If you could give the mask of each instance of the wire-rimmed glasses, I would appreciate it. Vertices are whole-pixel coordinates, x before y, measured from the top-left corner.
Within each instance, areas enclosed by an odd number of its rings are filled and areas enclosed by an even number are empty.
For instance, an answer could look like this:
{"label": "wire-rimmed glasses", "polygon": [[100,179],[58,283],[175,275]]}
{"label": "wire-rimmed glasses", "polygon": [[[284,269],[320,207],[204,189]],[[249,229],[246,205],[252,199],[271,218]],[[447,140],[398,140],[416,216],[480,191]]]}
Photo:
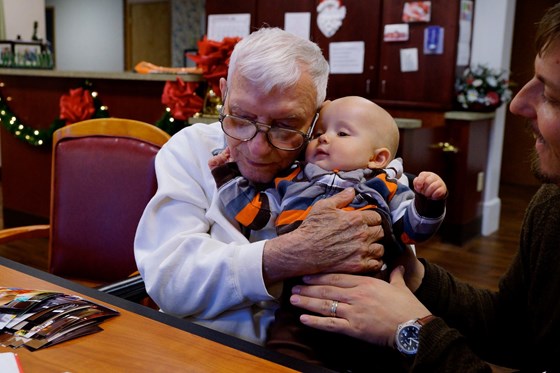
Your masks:
{"label": "wire-rimmed glasses", "polygon": [[226,135],[237,140],[245,142],[252,140],[259,131],[265,132],[268,142],[274,147],[281,150],[290,151],[294,151],[300,149],[305,143],[309,141],[318,117],[317,112],[307,133],[298,130],[273,126],[230,114],[223,114],[223,106],[219,116],[222,129]]}

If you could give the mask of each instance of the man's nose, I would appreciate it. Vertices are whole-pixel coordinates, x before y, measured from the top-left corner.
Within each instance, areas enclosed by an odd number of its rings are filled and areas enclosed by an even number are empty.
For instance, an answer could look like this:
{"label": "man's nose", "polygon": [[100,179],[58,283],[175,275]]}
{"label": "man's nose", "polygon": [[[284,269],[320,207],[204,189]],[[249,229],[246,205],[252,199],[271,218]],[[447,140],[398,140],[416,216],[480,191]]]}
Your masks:
{"label": "man's nose", "polygon": [[253,153],[258,155],[263,154],[269,153],[271,150],[271,146],[268,140],[267,136],[267,132],[262,130],[258,130],[252,140],[248,141],[248,145]]}
{"label": "man's nose", "polygon": [[510,104],[509,108],[512,113],[516,115],[522,116],[526,118],[533,118],[535,115],[535,106],[537,101],[536,98],[541,94],[542,88],[540,87],[541,83],[539,83],[534,77],[532,80],[525,84],[513,99]]}

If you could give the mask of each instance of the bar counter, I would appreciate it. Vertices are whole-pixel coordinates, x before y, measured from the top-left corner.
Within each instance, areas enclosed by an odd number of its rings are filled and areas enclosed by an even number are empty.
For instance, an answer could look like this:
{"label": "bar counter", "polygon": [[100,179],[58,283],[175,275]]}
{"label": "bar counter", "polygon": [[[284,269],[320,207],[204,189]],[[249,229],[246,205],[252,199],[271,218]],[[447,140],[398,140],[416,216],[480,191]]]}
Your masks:
{"label": "bar counter", "polygon": [[[133,119],[155,124],[165,112],[165,107],[161,102],[161,97],[166,80],[174,80],[178,77],[185,81],[199,81],[201,77],[195,74],[141,74],[130,72],[92,72],[25,69],[0,69],[0,94],[6,101],[11,111],[23,125],[36,129],[48,129],[60,113],[59,99],[71,90],[81,87],[87,82],[91,84],[91,89],[97,93],[100,103],[107,107],[110,116]],[[47,145],[36,147],[16,138],[2,126],[0,133],[1,140],[2,184],[4,220],[5,227],[47,222],[49,214],[51,159],[51,148]]]}
{"label": "bar counter", "polygon": [[64,78],[93,79],[131,80],[150,81],[160,81],[175,80],[177,76],[186,81],[200,81],[200,75],[194,74],[173,74],[161,73],[141,74],[133,72],[111,72],[89,71],[67,71],[43,69],[16,69],[0,68],[0,76],[14,76],[41,77]]}

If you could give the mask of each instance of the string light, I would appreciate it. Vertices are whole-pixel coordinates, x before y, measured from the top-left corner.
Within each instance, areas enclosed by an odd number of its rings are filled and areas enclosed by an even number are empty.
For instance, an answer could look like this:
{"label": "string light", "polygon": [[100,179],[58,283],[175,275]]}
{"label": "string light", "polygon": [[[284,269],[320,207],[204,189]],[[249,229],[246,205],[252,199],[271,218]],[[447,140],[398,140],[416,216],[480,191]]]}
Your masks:
{"label": "string light", "polygon": [[[7,102],[12,100],[11,96],[6,99],[0,93],[0,124],[10,133],[20,140],[37,147],[51,145],[53,132],[66,125],[66,121],[58,118],[54,120],[48,128],[44,129],[35,129],[22,123],[10,109]],[[100,104],[97,91],[90,91],[94,102],[95,111],[91,118],[105,118],[109,117],[108,108]],[[91,90],[91,83],[86,81],[84,84],[84,89]],[[2,82],[0,88],[6,85]]]}
{"label": "string light", "polygon": [[[66,121],[59,118],[55,119],[50,125],[49,128],[35,129],[22,123],[10,109],[8,105],[8,101],[12,101],[11,97],[4,98],[0,91],[0,124],[10,133],[18,139],[36,147],[46,146],[50,146],[53,133],[58,129],[67,125]],[[170,108],[166,107],[162,116],[154,125],[171,135],[190,125],[187,120],[177,120],[171,114]],[[89,90],[94,102],[95,111],[91,118],[105,118],[109,117],[108,107],[100,103],[98,92],[91,89],[92,84],[87,81],[84,84],[84,89]],[[2,82],[0,82],[0,89],[6,85]]]}

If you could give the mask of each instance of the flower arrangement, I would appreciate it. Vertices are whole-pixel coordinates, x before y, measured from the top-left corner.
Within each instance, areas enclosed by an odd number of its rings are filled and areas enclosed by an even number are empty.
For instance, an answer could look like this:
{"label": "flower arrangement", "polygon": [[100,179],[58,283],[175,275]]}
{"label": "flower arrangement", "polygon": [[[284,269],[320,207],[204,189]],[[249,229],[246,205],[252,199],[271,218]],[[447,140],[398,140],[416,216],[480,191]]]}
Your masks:
{"label": "flower arrangement", "polygon": [[503,104],[511,100],[512,93],[510,88],[512,83],[508,80],[508,73],[504,70],[499,71],[488,67],[484,65],[476,65],[478,66],[466,68],[462,75],[456,82],[456,99],[459,105],[464,109],[476,111],[493,111]]}

